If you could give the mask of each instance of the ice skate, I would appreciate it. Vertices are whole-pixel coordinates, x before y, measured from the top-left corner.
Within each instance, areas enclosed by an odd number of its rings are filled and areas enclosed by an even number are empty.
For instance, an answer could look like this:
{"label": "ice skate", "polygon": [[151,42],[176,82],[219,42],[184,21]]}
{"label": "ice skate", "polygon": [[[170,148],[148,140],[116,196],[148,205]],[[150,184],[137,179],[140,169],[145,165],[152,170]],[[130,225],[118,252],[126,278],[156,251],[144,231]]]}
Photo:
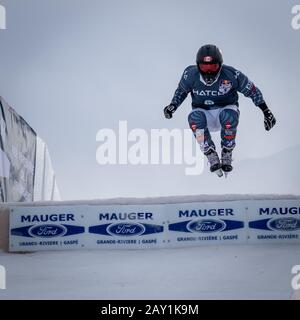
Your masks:
{"label": "ice skate", "polygon": [[225,176],[227,179],[228,173],[232,172],[233,169],[232,164],[232,150],[224,147],[222,150],[221,167],[223,172],[225,173]]}
{"label": "ice skate", "polygon": [[219,157],[217,153],[214,149],[210,149],[209,151],[204,154],[206,155],[210,165],[210,171],[217,174],[220,178],[221,177],[223,176],[222,167]]}

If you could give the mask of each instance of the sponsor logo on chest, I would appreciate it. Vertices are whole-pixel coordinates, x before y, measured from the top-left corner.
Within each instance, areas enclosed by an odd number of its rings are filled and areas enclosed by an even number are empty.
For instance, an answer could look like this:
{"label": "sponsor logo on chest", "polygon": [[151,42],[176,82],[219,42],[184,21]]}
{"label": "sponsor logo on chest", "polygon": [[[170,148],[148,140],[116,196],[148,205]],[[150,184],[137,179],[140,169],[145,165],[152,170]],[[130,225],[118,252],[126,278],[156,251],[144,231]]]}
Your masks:
{"label": "sponsor logo on chest", "polygon": [[224,95],[228,93],[232,88],[232,86],[233,86],[231,81],[227,80],[221,80],[219,88],[219,93],[222,95]]}
{"label": "sponsor logo on chest", "polygon": [[193,89],[193,94],[198,96],[209,97],[215,97],[224,95],[228,93],[232,89],[233,85],[231,81],[227,80],[222,80],[220,81],[219,90],[203,90]]}

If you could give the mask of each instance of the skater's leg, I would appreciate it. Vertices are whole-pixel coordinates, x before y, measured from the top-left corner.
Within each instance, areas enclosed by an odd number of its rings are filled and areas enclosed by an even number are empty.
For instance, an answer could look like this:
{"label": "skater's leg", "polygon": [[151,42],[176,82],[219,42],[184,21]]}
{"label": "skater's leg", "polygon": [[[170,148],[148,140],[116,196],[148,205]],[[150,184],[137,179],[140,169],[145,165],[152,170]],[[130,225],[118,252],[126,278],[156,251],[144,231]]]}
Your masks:
{"label": "skater's leg", "polygon": [[200,146],[202,152],[205,153],[212,149],[215,150],[215,146],[213,141],[212,140],[207,124],[207,119],[205,113],[199,109],[194,109],[189,115],[188,119],[189,125],[196,139]]}
{"label": "skater's leg", "polygon": [[222,173],[221,169],[221,165],[219,157],[215,149],[215,145],[211,137],[207,124],[207,120],[205,112],[197,109],[190,113],[188,120],[191,130],[192,128],[193,133],[199,144],[202,151],[207,157],[210,164],[210,168],[211,172],[216,172],[221,171],[220,177]]}
{"label": "skater's leg", "polygon": [[239,111],[231,108],[225,108],[219,113],[219,118],[221,126],[221,135],[222,157],[222,167],[223,171],[228,172],[232,171],[232,164],[231,166],[232,158],[232,152],[236,145],[236,137],[237,129],[239,121]]}
{"label": "skater's leg", "polygon": [[225,108],[219,113],[219,118],[221,126],[221,144],[222,148],[224,147],[228,149],[234,149],[236,144],[236,137],[237,129],[239,121],[239,112],[240,111],[227,108]]}

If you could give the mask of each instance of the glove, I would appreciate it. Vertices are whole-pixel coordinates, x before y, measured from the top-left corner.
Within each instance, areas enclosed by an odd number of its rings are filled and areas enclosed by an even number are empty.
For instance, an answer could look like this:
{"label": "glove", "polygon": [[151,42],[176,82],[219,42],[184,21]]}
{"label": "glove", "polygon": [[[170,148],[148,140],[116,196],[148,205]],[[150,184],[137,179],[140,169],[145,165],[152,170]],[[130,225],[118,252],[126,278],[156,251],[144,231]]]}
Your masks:
{"label": "glove", "polygon": [[172,105],[170,105],[166,107],[165,106],[164,112],[165,118],[170,119],[173,117],[173,113],[177,110],[177,107],[171,104]]}
{"label": "glove", "polygon": [[266,130],[269,131],[274,127],[276,123],[276,119],[273,114],[269,109],[268,109],[263,112],[264,114],[264,125]]}
{"label": "glove", "polygon": [[276,120],[273,114],[270,110],[265,102],[264,102],[257,106],[262,110],[262,111],[264,115],[264,125],[266,130],[269,131],[273,128],[276,123]]}

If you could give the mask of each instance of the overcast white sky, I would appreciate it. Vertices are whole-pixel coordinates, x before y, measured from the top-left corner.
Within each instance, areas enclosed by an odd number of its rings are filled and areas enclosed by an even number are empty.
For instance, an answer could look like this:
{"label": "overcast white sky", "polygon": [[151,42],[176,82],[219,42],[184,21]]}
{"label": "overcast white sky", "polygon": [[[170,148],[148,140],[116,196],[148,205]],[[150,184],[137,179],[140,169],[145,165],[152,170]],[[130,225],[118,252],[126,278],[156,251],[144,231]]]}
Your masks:
{"label": "overcast white sky", "polygon": [[[299,84],[300,66],[299,62],[300,32],[291,28],[291,8],[298,2],[291,0],[244,1],[230,0],[188,0],[182,1],[158,0],[0,0],[7,10],[7,30],[0,32],[0,95],[17,110],[48,144],[63,199],[82,199],[127,196],[194,194],[205,191],[205,184],[209,184],[211,190],[227,193],[237,190],[238,183],[222,182],[222,190],[215,177],[207,177],[208,181],[203,181],[203,177],[186,177],[182,166],[99,166],[96,161],[96,133],[103,128],[117,128],[119,120],[128,120],[129,129],[138,128],[187,128],[187,117],[191,107],[189,97],[171,122],[163,118],[162,108],[170,102],[184,68],[194,62],[197,49],[205,43],[215,43],[223,50],[225,63],[240,69],[250,77],[263,92],[266,100],[278,119],[278,126],[268,134],[264,131],[262,113],[254,107],[251,101],[241,97],[240,104],[241,118],[235,155],[236,162],[244,159],[265,157],[299,144],[300,95]],[[287,155],[286,169],[290,171],[295,169],[290,168]],[[284,184],[279,192],[286,192]],[[203,186],[198,190],[198,181]],[[247,187],[240,192],[248,192]],[[257,180],[248,182],[253,185]]]}

